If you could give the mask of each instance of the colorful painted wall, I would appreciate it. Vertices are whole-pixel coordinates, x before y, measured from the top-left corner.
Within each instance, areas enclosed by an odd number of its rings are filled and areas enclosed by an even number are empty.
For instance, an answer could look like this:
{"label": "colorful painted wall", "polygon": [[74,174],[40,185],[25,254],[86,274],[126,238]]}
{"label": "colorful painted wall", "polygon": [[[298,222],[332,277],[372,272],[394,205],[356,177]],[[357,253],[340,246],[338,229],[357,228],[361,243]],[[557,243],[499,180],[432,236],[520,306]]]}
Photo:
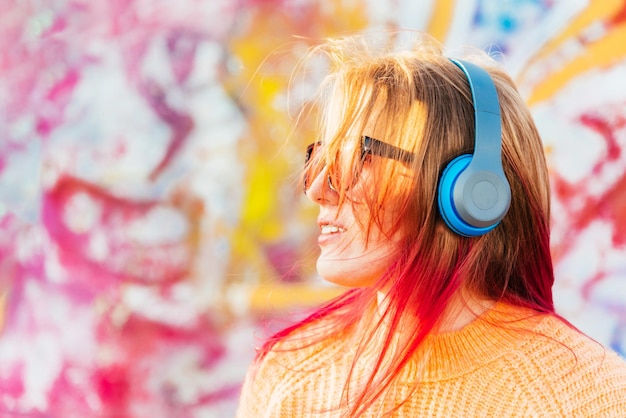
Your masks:
{"label": "colorful painted wall", "polygon": [[0,417],[10,412],[36,417],[232,417],[242,378],[261,338],[293,314],[338,292],[315,277],[315,209],[305,201],[295,179],[309,135],[292,135],[294,100],[312,87],[303,80],[290,83],[291,72],[312,39],[395,26],[428,31],[452,49],[467,44],[490,50],[514,75],[534,114],[545,141],[554,186],[553,245],[557,277],[555,296],[558,310],[586,332],[626,355],[626,70],[626,1],[622,0],[237,0],[38,0],[4,0],[0,10]]}

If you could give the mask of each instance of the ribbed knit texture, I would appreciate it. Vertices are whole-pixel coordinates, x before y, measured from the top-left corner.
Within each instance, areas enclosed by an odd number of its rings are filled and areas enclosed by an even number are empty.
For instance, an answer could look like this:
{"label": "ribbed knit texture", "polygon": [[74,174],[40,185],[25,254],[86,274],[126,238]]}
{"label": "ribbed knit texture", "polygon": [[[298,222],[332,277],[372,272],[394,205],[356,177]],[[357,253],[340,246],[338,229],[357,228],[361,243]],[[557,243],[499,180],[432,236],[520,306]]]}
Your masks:
{"label": "ribbed knit texture", "polygon": [[[494,308],[458,331],[431,336],[415,358],[403,371],[388,393],[363,416],[378,417],[408,397],[406,401],[393,417],[607,417],[626,418],[626,362],[616,354],[565,324],[558,318],[547,315],[528,317],[528,311],[498,303]],[[260,362],[251,367],[243,387],[237,418],[302,417],[342,417],[346,410],[340,408],[340,398],[345,386],[347,373],[353,361],[354,345],[340,339],[334,339],[293,351],[271,352]],[[358,362],[353,381],[365,377],[367,365],[373,363],[375,353],[366,353]]]}

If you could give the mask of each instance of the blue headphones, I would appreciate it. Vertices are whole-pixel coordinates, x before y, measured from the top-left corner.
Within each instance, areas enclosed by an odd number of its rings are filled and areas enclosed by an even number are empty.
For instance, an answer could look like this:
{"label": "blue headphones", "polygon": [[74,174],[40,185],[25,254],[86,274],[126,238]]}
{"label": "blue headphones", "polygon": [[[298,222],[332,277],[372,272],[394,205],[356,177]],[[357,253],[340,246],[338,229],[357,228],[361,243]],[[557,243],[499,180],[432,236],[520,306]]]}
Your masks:
{"label": "blue headphones", "polygon": [[509,209],[511,197],[510,187],[503,170],[501,151],[501,131],[500,108],[496,88],[489,74],[479,66],[465,61],[450,59],[466,74],[471,90],[475,119],[475,145],[473,154],[465,154],[457,157],[449,163],[443,171],[439,182],[438,193],[438,204],[440,213],[448,226],[459,235],[470,237],[480,236],[492,230],[502,219]]}

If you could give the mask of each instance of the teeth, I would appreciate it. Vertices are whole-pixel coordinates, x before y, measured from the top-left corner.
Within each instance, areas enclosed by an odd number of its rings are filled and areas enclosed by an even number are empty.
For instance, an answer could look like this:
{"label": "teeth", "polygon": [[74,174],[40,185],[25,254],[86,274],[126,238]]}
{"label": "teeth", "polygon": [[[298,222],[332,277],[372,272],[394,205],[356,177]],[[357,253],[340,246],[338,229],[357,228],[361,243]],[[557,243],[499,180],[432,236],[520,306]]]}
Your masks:
{"label": "teeth", "polygon": [[330,234],[339,232],[342,230],[338,227],[333,225],[323,225],[321,228],[321,233],[324,234]]}

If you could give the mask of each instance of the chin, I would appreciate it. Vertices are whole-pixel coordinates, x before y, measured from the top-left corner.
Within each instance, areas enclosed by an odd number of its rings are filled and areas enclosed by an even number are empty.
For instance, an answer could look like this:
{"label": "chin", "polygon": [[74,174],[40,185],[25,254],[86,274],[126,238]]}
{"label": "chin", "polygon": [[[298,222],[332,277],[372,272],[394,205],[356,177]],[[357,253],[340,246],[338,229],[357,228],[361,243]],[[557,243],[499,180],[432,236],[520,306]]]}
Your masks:
{"label": "chin", "polygon": [[320,277],[321,277],[326,281],[333,284],[344,287],[351,288],[367,287],[373,285],[377,279],[370,274],[364,276],[363,272],[367,268],[363,266],[354,269],[344,268],[337,269],[337,261],[330,261],[318,260],[317,265],[317,271]]}

